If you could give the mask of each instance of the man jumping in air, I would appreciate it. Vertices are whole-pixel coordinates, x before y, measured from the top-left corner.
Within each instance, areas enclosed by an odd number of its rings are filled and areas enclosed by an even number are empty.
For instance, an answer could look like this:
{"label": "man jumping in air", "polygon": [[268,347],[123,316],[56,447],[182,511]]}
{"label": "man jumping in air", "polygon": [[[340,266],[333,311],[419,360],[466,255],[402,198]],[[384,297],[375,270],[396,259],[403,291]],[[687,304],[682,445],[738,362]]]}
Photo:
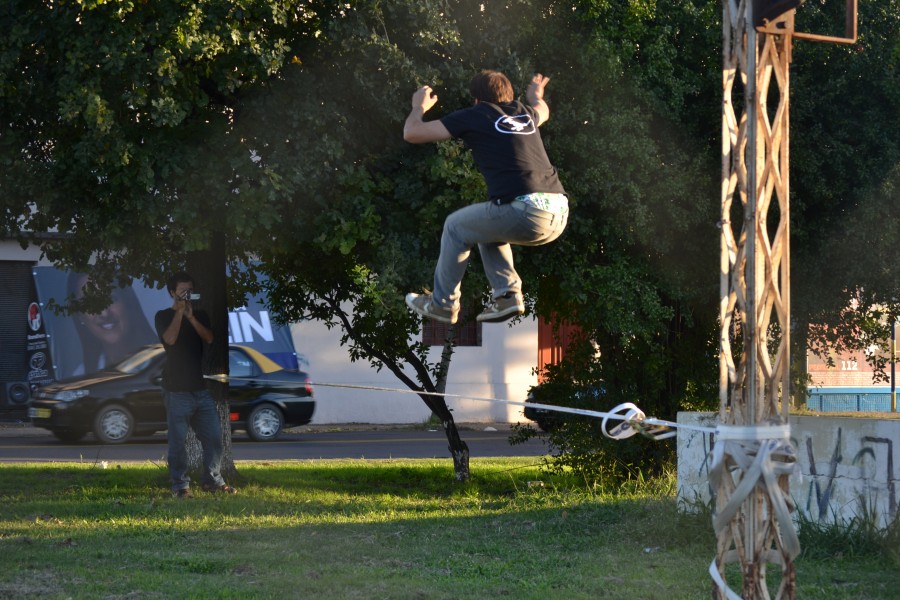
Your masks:
{"label": "man jumping in air", "polygon": [[461,283],[472,247],[478,245],[486,275],[492,288],[492,303],[477,317],[478,321],[499,322],[524,313],[522,282],[514,268],[511,244],[526,246],[542,245],[558,238],[566,227],[568,216],[568,201],[555,169],[549,161],[538,128],[549,119],[549,108],[542,96],[549,79],[537,73],[528,86],[525,104],[515,100],[512,85],[505,74],[484,69],[471,80],[470,89],[475,105],[454,112],[439,120],[423,121],[424,114],[439,100],[428,85],[419,89],[412,95],[412,109],[404,124],[404,140],[418,144],[459,138],[471,149],[475,163],[487,183],[488,200],[458,210],[449,215],[444,223],[440,254],[435,271],[433,292],[429,294],[407,294],[406,304],[418,314],[444,323],[455,323],[458,318]]}

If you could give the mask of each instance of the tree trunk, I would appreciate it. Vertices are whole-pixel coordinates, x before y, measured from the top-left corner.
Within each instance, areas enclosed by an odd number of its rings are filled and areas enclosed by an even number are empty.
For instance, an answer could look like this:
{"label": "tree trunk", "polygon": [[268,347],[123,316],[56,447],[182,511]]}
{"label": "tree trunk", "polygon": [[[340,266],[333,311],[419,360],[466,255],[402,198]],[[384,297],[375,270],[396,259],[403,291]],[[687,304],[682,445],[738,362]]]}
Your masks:
{"label": "tree trunk", "polygon": [[[446,387],[450,365],[454,351],[454,343],[457,331],[457,324],[452,324],[447,327],[447,333],[441,355],[441,359],[435,377],[435,392],[443,395],[446,391]],[[444,420],[432,410],[431,421],[436,421],[441,422]]]}
{"label": "tree trunk", "polygon": [[440,420],[449,444],[448,448],[453,460],[456,481],[465,482],[470,479],[469,456],[469,448],[460,436],[451,412],[447,406],[445,399],[441,396],[427,395],[420,395],[426,404]]}
{"label": "tree trunk", "polygon": [[[443,395],[446,387],[446,377],[452,355],[452,341],[455,336],[456,327],[451,326],[442,353],[441,363],[436,378],[431,377],[430,371],[411,348],[402,361],[386,356],[361,339],[355,329],[349,314],[345,311],[340,302],[332,300],[330,308],[339,319],[348,337],[357,341],[370,358],[378,357],[389,370],[411,390],[417,391],[425,404],[432,412],[432,416],[440,420],[449,443],[449,449],[453,458],[456,480],[462,482],[468,481],[470,475],[468,446],[462,441],[450,410]],[[403,364],[410,366],[417,372],[419,385],[404,369]]]}
{"label": "tree trunk", "polygon": [[[452,414],[443,396],[428,396],[432,402],[425,401],[430,406],[434,415],[440,420],[449,444],[448,448],[453,459],[456,480],[460,482],[468,481],[470,477],[469,460],[469,450],[467,444],[461,439]],[[448,329],[448,333],[443,348],[435,385],[435,391],[441,394],[445,393],[450,364],[454,349],[454,343],[458,325],[451,325]]]}
{"label": "tree trunk", "polygon": [[470,478],[469,455],[469,449],[467,445],[461,438],[452,416],[448,411],[449,419],[441,421],[443,426],[449,443],[448,449],[450,450],[454,465],[455,478],[459,482],[467,482]]}
{"label": "tree trunk", "polygon": [[[209,314],[214,340],[207,348],[204,354],[204,372],[208,374],[221,374],[228,375],[228,317],[226,297],[225,250],[224,235],[215,233],[209,249],[190,253],[187,262],[187,270],[194,279],[195,289],[202,295],[198,305]],[[233,457],[228,402],[228,382],[207,381],[207,385],[217,405],[221,425],[223,444],[223,458],[221,466],[221,473],[226,480],[232,480],[237,473]],[[200,471],[202,467],[202,450],[196,437],[190,432],[188,438],[188,449],[189,463],[191,471]]]}
{"label": "tree trunk", "polygon": [[454,344],[457,331],[457,324],[452,324],[447,329],[447,334],[442,351],[440,364],[438,369],[435,383],[436,391],[442,394],[445,393],[449,370],[454,349]]}

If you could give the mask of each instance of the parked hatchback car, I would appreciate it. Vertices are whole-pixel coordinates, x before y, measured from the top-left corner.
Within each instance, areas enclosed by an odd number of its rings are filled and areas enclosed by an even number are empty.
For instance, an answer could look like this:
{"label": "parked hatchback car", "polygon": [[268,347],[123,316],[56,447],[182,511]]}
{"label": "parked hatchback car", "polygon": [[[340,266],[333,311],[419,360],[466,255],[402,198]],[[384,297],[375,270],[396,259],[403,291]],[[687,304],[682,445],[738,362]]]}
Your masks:
{"label": "parked hatchback car", "polygon": [[[167,429],[166,414],[161,386],[162,372],[166,356],[161,344],[146,347],[111,368],[92,374],[64,380],[40,387],[33,396],[29,409],[32,425],[50,430],[59,440],[76,443],[91,431],[102,443],[113,444],[122,443],[137,435],[146,435]],[[240,345],[230,345],[229,350],[229,395],[230,422],[233,430],[245,430],[254,441],[271,441],[279,437],[285,427],[305,425],[310,422],[315,408],[312,388],[307,373],[300,371],[287,370],[254,349]]]}

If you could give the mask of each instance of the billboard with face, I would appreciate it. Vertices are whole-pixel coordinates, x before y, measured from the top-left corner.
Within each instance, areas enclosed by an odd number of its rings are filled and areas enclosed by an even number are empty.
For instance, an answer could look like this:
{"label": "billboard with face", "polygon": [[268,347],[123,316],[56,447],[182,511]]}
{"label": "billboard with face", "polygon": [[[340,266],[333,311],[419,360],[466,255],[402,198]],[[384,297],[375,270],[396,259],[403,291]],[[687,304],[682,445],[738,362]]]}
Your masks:
{"label": "billboard with face", "polygon": [[[62,271],[52,267],[36,267],[33,271],[52,358],[51,378],[57,380],[91,373],[112,365],[132,354],[144,345],[159,343],[153,324],[156,312],[171,306],[172,301],[166,289],[154,289],[137,280],[129,287],[118,288],[112,292],[110,304],[101,311],[93,313],[74,312],[63,314],[46,308],[51,299],[58,305],[67,306],[69,298],[81,298],[88,274]],[[298,361],[288,327],[274,324],[261,298],[249,298],[247,304],[229,313],[229,343],[242,344],[255,348],[286,368],[298,369]]]}

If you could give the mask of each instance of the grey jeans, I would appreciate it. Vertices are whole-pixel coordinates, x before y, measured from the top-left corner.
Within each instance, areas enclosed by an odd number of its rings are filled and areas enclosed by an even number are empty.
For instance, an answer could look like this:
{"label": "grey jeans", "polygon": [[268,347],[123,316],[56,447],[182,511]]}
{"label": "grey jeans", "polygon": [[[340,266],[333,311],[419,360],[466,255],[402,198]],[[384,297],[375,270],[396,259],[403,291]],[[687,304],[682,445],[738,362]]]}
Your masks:
{"label": "grey jeans", "polygon": [[461,283],[473,246],[478,246],[485,272],[492,289],[492,297],[497,298],[508,292],[521,293],[522,282],[514,268],[511,245],[536,246],[548,243],[558,238],[566,227],[568,216],[568,209],[558,212],[547,212],[517,200],[510,203],[498,205],[492,202],[485,202],[468,206],[451,213],[445,220],[441,243],[441,249],[434,276],[433,300],[441,307],[451,309],[459,304]]}

